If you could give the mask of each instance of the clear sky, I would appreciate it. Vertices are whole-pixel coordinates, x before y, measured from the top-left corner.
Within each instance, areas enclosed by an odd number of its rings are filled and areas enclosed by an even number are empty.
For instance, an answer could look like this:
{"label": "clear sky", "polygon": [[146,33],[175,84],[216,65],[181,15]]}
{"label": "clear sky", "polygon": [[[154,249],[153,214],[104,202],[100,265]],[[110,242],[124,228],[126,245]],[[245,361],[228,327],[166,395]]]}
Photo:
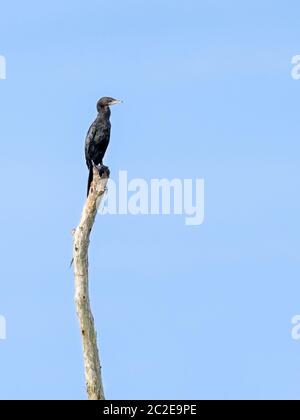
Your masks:
{"label": "clear sky", "polygon": [[156,0],[12,1],[1,4],[0,53],[7,59],[7,80],[0,80],[0,108],[1,264],[0,314],[7,319],[7,341],[0,341],[0,399],[84,399],[85,395],[80,339],[73,299],[73,274],[69,267],[71,256],[71,230],[77,225],[85,196],[87,174],[83,154],[83,143],[88,126],[94,118],[96,101],[104,94],[123,99],[125,104],[113,109],[112,141],[105,161],[115,177],[119,170],[127,170],[130,178],[205,178],[205,224],[188,228],[181,216],[106,216],[97,218],[91,245],[91,291],[95,318],[100,340],[106,397],[116,399],[244,399],[300,399],[300,343],[291,339],[291,318],[300,313],[299,160],[299,118],[300,82],[291,78],[291,58],[300,52],[299,1],[249,0]]}

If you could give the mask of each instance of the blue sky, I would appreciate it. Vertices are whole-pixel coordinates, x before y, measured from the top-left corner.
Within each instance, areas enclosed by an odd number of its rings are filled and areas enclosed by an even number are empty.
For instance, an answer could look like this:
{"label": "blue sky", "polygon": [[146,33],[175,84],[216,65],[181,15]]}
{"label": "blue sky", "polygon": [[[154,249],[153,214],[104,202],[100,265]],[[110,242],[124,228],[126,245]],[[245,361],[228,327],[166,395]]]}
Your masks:
{"label": "blue sky", "polygon": [[87,176],[83,155],[83,143],[88,126],[95,116],[95,103],[103,95],[125,99],[125,104],[113,110],[112,141],[106,159],[115,178],[121,169],[127,170],[131,178],[205,178],[205,224],[197,227],[186,227],[181,216],[110,216],[97,218],[90,249],[92,302],[100,340],[106,398],[118,399],[299,399],[300,375],[300,343],[291,339],[291,318],[300,313],[299,258],[299,158],[300,148],[298,139],[300,82],[291,78],[291,58],[300,53],[299,2],[216,0],[165,0],[57,1],[12,1],[1,5],[0,52],[7,59],[7,81],[0,80],[1,194],[1,272],[0,313],[7,319],[7,341],[0,341],[0,399],[85,399],[80,339],[73,301],[73,276],[69,266],[71,255],[71,230],[78,222],[84,200]]}

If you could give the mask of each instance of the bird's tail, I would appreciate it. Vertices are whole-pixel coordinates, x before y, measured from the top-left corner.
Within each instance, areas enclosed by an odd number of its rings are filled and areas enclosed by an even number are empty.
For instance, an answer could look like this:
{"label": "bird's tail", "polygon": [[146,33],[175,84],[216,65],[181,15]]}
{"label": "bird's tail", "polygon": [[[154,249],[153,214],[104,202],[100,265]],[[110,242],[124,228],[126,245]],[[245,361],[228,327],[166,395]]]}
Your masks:
{"label": "bird's tail", "polygon": [[87,189],[87,196],[89,196],[90,189],[93,179],[93,166],[92,164],[89,170],[88,186]]}

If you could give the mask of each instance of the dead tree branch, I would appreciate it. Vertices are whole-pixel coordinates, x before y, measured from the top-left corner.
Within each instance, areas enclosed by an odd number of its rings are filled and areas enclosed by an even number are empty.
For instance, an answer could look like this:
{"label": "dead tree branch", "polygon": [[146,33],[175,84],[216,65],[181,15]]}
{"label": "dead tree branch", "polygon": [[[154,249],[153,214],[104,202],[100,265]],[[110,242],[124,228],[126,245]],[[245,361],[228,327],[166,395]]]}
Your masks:
{"label": "dead tree branch", "polygon": [[91,308],[89,294],[88,261],[88,252],[90,240],[90,236],[101,200],[105,192],[108,179],[107,175],[99,176],[98,170],[94,167],[94,174],[91,189],[83,210],[80,223],[74,232],[73,258],[75,281],[75,300],[77,313],[79,320],[83,346],[83,354],[85,371],[86,387],[89,400],[105,400],[102,380],[100,358],[97,343],[97,335],[94,324],[94,320]]}

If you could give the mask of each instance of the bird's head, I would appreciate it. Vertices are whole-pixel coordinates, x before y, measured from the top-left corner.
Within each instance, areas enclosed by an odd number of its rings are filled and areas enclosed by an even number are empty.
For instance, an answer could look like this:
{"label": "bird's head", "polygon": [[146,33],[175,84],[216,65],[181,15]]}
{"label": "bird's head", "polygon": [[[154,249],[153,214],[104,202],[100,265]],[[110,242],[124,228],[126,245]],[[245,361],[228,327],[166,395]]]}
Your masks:
{"label": "bird's head", "polygon": [[101,110],[101,109],[112,106],[113,105],[121,104],[122,102],[123,101],[119,100],[109,97],[104,97],[100,99],[97,104],[97,109],[99,113]]}

